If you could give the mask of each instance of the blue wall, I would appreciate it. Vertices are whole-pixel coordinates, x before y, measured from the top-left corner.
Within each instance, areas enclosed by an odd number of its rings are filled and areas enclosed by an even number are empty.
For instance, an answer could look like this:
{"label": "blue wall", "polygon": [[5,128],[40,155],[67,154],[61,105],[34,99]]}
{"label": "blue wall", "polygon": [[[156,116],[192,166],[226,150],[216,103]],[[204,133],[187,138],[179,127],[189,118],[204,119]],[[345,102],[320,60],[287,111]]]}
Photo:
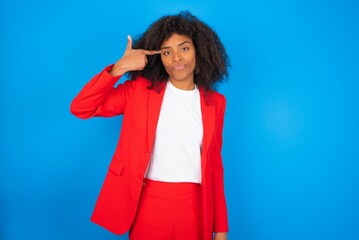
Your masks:
{"label": "blue wall", "polygon": [[89,219],[115,146],[120,128],[121,118],[80,120],[69,114],[69,104],[84,84],[105,66],[116,61],[124,51],[127,34],[135,35],[144,31],[148,25],[162,15],[176,13],[183,9],[188,9],[215,29],[226,46],[231,59],[230,79],[219,90],[227,96],[228,105],[224,133],[224,157],[226,189],[230,221],[229,239],[254,240],[359,240],[359,93],[359,46],[359,4],[353,0],[321,1],[317,0],[269,1],[264,0],[214,1],[170,1],[156,0],[139,2],[107,0],[99,1],[79,0],[47,1],[43,0],[23,1],[1,0],[0,5],[0,109],[1,158],[0,167],[0,239],[9,240],[32,239],[42,240],[85,239],[128,239],[116,236],[91,223]]}

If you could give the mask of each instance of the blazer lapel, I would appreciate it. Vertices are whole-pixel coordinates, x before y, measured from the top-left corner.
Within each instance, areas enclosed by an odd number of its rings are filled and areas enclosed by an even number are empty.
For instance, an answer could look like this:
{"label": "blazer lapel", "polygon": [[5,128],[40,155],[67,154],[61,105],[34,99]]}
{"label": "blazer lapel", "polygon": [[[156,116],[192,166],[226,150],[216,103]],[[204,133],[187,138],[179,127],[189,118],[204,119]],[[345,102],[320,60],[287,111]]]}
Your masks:
{"label": "blazer lapel", "polygon": [[148,146],[148,153],[151,153],[153,148],[155,133],[158,121],[160,111],[164,94],[165,90],[165,84],[161,84],[163,85],[159,86],[160,91],[158,92],[154,90],[148,90],[148,98],[147,115],[148,121],[147,130],[148,142],[147,140]]}
{"label": "blazer lapel", "polygon": [[215,108],[214,106],[209,104],[208,98],[209,96],[205,93],[203,89],[200,89],[201,103],[202,120],[203,126],[203,133],[202,152],[202,156],[201,160],[202,166],[202,171],[204,170],[206,166],[207,160],[206,156],[212,140],[214,131],[215,123]]}

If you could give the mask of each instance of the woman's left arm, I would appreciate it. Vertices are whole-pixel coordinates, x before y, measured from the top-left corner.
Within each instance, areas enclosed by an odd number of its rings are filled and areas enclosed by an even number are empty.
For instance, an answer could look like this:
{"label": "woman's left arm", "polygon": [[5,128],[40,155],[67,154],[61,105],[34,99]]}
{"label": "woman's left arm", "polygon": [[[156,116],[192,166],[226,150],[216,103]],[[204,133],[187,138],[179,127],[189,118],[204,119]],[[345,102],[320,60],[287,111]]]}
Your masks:
{"label": "woman's left arm", "polygon": [[[222,158],[221,152],[222,148],[222,136],[224,121],[224,116],[226,105],[226,101],[224,95],[219,95],[218,100],[218,111],[216,115],[217,121],[216,128],[215,132],[213,150],[211,155],[212,165],[212,178],[213,190],[214,212],[214,232],[218,233],[217,237],[221,237],[224,233],[228,231],[228,220],[226,203],[224,191],[224,178]],[[215,238],[219,240],[224,238]]]}

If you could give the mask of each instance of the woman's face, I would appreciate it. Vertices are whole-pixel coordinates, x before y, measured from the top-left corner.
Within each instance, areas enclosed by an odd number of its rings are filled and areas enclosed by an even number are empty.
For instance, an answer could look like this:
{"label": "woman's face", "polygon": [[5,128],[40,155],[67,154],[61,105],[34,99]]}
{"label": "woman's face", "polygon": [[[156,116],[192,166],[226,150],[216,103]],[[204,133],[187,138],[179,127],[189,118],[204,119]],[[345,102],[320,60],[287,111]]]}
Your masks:
{"label": "woman's face", "polygon": [[169,76],[171,83],[178,88],[185,90],[189,90],[194,89],[194,74],[196,63],[196,51],[192,39],[184,35],[180,35],[175,33],[163,42],[161,46],[161,59],[164,67]]}

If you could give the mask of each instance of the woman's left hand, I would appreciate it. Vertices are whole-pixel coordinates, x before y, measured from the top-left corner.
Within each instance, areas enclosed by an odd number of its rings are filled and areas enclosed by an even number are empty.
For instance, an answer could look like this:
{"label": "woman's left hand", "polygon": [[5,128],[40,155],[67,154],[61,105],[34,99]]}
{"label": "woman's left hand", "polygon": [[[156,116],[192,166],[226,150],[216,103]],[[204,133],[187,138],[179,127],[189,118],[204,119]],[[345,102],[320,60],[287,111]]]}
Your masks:
{"label": "woman's left hand", "polygon": [[214,240],[225,240],[229,239],[227,237],[227,233],[225,232],[217,232],[216,234],[215,232]]}

